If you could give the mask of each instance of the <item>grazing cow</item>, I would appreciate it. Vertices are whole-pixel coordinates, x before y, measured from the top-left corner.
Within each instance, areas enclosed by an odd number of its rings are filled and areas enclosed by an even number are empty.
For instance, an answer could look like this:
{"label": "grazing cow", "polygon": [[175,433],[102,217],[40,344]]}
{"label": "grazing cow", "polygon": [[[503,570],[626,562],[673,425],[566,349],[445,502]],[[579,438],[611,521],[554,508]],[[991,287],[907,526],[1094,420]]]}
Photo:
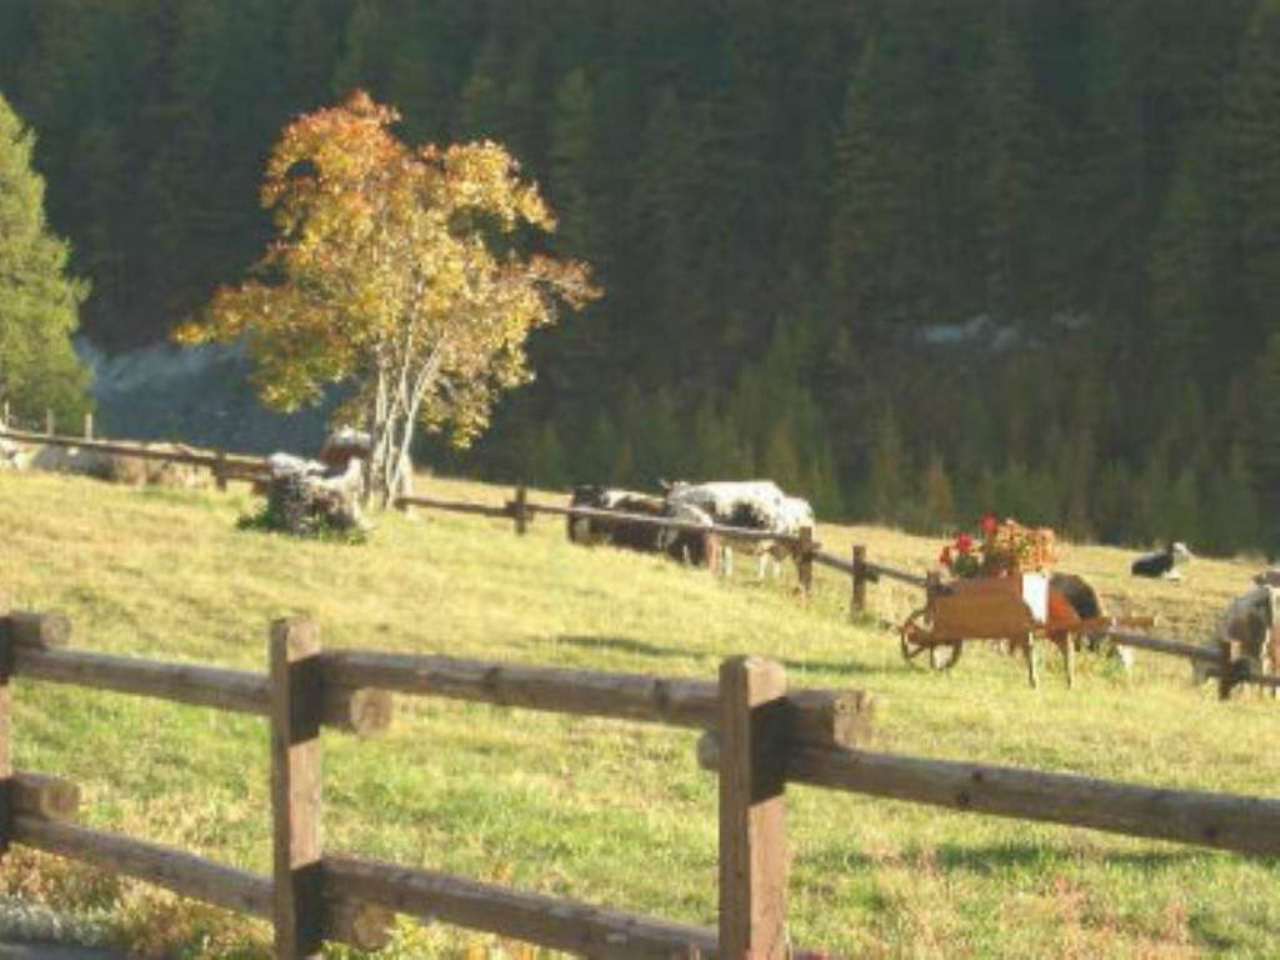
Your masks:
{"label": "grazing cow", "polygon": [[[1096,590],[1079,575],[1054,572],[1050,577],[1049,585],[1051,606],[1059,600],[1066,603],[1080,620],[1092,620],[1103,616],[1101,605]],[[1132,648],[1112,643],[1110,654],[1118,658],[1127,672],[1132,668],[1134,658]],[[1103,635],[1094,634],[1084,637],[1087,649],[1096,653],[1102,647]],[[1061,647],[1068,641],[1067,631],[1058,631],[1050,638]]]}
{"label": "grazing cow", "polygon": [[1181,572],[1179,568],[1187,563],[1194,556],[1183,542],[1173,542],[1163,551],[1145,555],[1135,560],[1131,566],[1131,574],[1136,576],[1174,580],[1181,580]]}
{"label": "grazing cow", "polygon": [[[1240,654],[1249,661],[1254,671],[1261,672],[1264,664],[1270,661],[1270,644],[1272,627],[1277,621],[1277,605],[1280,601],[1280,590],[1270,585],[1259,585],[1229,603],[1220,618],[1214,638],[1205,645],[1216,649],[1220,641],[1231,641],[1239,646]],[[1193,684],[1200,685],[1208,678],[1208,671],[1214,669],[1215,664],[1199,660],[1192,660]]]}
{"label": "grazing cow", "polygon": [[[576,517],[571,515],[567,519],[567,534],[571,542],[589,545],[604,543],[641,552],[665,553],[675,559],[698,565],[706,563],[705,541],[702,535],[693,531],[669,529],[658,525],[592,517]],[[653,495],[595,485],[580,485],[573,488],[569,507],[580,507],[634,514],[643,517],[668,518],[709,527],[712,521],[704,512],[686,504],[675,504]]]}
{"label": "grazing cow", "polygon": [[[663,484],[669,503],[690,505],[704,511],[716,525],[772,533],[784,537],[797,536],[803,527],[813,527],[814,521],[813,509],[804,499],[788,496],[771,481],[729,481],[698,483],[679,482]],[[734,550],[758,555],[758,576],[762,578],[771,560],[776,574],[780,568],[782,559],[795,551],[791,544],[782,540],[723,537],[724,558],[721,568],[726,577],[732,575]]]}

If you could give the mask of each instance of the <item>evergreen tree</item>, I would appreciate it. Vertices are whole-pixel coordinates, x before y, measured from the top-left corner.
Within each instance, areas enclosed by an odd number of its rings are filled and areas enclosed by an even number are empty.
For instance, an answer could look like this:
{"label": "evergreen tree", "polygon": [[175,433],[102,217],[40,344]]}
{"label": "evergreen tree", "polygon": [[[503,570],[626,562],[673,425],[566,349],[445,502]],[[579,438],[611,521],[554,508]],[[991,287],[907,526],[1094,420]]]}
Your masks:
{"label": "evergreen tree", "polygon": [[942,532],[955,520],[955,506],[952,488],[945,464],[939,454],[934,450],[929,459],[929,464],[922,481],[921,500],[923,511],[924,526],[930,532]]}
{"label": "evergreen tree", "polygon": [[892,524],[898,522],[912,492],[905,482],[910,470],[896,420],[891,410],[885,410],[878,420],[874,435],[868,479],[868,504],[871,512],[870,519],[877,523]]}
{"label": "evergreen tree", "polygon": [[44,182],[31,165],[36,139],[0,95],[0,401],[9,401],[15,413],[30,420],[51,408],[62,422],[71,422],[89,406],[87,395],[88,375],[72,349],[71,338],[79,323],[79,309],[88,293],[88,285],[67,275],[69,246],[51,233],[44,218]]}

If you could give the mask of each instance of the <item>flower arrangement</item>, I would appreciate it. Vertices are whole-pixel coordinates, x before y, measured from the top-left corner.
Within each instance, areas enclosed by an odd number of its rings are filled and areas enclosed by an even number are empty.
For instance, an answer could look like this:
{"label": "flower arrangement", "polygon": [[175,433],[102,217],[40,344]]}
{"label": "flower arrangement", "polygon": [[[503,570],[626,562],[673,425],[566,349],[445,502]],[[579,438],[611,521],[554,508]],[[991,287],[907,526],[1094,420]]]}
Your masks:
{"label": "flower arrangement", "polygon": [[1023,573],[1044,570],[1056,561],[1054,531],[1049,528],[1026,528],[1010,518],[1001,523],[994,514],[987,514],[981,520],[982,540],[977,541],[968,533],[962,533],[943,548],[938,561],[954,576],[960,578],[1011,576]]}

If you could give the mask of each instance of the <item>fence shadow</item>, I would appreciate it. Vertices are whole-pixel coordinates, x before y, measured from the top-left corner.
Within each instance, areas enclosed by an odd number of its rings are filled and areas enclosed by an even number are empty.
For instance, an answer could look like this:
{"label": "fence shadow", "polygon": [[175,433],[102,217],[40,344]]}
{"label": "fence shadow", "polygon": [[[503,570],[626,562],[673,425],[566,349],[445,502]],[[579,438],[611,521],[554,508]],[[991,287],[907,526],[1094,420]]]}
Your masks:
{"label": "fence shadow", "polygon": [[[648,657],[674,659],[713,660],[718,663],[724,653],[717,651],[699,651],[660,645],[628,637],[567,634],[555,635],[556,642],[591,650],[611,650]],[[780,663],[787,669],[802,672],[811,671],[848,676],[884,675],[909,672],[914,669],[905,664],[891,666],[872,666],[851,660],[838,662],[806,660],[782,659]]]}

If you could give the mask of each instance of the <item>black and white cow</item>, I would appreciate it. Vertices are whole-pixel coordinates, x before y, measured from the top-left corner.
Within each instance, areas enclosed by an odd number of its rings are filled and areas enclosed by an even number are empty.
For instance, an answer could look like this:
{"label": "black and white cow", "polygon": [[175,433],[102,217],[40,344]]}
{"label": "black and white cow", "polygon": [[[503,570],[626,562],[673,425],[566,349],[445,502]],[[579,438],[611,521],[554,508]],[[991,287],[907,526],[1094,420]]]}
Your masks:
{"label": "black and white cow", "polygon": [[1174,580],[1181,580],[1181,568],[1194,556],[1183,542],[1173,542],[1165,550],[1145,555],[1135,560],[1131,566],[1131,574],[1136,576]]}
{"label": "black and white cow", "polygon": [[[574,516],[567,517],[567,532],[569,541],[586,545],[605,544],[641,552],[665,553],[673,558],[697,565],[706,564],[705,539],[700,533],[617,519]],[[641,517],[675,519],[705,527],[711,525],[711,518],[704,512],[685,504],[672,504],[663,498],[639,492],[594,485],[580,485],[573,488],[569,506],[632,514]]]}
{"label": "black and white cow", "polygon": [[[664,485],[669,503],[691,506],[705,512],[716,525],[771,533],[783,537],[796,537],[802,528],[814,526],[813,510],[808,501],[787,495],[771,480],[692,483],[680,481]],[[771,560],[776,574],[783,558],[793,553],[794,547],[786,540],[734,538],[722,537],[723,555],[721,570],[726,576],[732,575],[734,550],[758,556],[758,576],[763,577]]]}

